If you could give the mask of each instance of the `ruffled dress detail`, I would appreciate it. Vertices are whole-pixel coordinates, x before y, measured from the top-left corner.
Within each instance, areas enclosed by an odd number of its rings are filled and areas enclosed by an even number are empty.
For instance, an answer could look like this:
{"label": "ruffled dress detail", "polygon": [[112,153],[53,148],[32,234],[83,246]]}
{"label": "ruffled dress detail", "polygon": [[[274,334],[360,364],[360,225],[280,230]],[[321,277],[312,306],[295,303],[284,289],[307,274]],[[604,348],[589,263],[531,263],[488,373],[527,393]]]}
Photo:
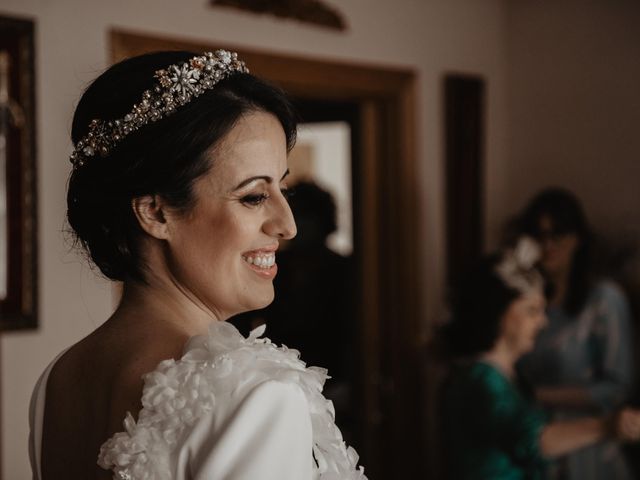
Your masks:
{"label": "ruffled dress detail", "polygon": [[231,394],[241,389],[245,391],[271,380],[298,385],[303,392],[309,406],[312,429],[313,451],[318,478],[322,480],[366,480],[363,467],[357,467],[358,455],[353,448],[347,447],[335,422],[333,403],[321,394],[328,371],[317,367],[307,367],[299,358],[299,351],[274,345],[268,338],[261,338],[266,329],[264,325],[253,330],[246,339],[233,325],[226,322],[213,322],[207,335],[193,337],[187,344],[182,359],[162,361],[154,371],[145,375],[141,409],[137,423],[129,413],[124,420],[124,432],[117,433],[101,446],[98,463],[102,468],[113,470],[115,480],[170,480],[174,478],[172,460],[173,454],[198,420],[215,408],[218,401],[227,401]]}

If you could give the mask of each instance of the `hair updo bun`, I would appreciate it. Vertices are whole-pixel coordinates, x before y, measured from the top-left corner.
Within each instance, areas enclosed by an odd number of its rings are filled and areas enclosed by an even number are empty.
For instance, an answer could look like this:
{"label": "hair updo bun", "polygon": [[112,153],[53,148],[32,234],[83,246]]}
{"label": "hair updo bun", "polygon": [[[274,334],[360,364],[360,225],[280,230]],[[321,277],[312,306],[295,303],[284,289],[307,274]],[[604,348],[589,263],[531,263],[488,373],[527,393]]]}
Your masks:
{"label": "hair updo bun", "polygon": [[[124,139],[104,157],[96,156],[71,172],[67,196],[67,218],[76,239],[105,276],[113,280],[130,279],[144,281],[142,258],[139,251],[139,238],[143,234],[132,208],[132,199],[151,194],[162,196],[168,204],[179,211],[188,211],[193,204],[193,183],[211,168],[211,159],[205,154],[218,144],[244,114],[253,111],[265,111],[277,117],[285,132],[288,150],[295,144],[296,120],[290,103],[282,91],[249,74],[236,73],[220,82],[165,118],[144,126]],[[109,68],[87,88],[77,106],[72,125],[72,139],[75,144],[88,133],[90,122],[95,119],[108,121],[124,117],[141,98],[142,92],[155,86],[154,73],[171,65],[186,62],[197,54],[190,52],[158,52],[127,59]]]}

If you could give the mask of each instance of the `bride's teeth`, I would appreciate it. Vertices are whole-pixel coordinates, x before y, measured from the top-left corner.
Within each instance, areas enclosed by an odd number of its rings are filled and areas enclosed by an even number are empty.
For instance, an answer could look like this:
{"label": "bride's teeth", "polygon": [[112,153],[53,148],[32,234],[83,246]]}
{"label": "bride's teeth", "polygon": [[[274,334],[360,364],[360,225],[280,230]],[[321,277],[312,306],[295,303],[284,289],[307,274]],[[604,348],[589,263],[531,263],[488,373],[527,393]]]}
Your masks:
{"label": "bride's teeth", "polygon": [[275,254],[267,254],[269,255],[252,257],[251,256],[243,257],[247,263],[251,264],[264,269],[271,268],[275,263]]}

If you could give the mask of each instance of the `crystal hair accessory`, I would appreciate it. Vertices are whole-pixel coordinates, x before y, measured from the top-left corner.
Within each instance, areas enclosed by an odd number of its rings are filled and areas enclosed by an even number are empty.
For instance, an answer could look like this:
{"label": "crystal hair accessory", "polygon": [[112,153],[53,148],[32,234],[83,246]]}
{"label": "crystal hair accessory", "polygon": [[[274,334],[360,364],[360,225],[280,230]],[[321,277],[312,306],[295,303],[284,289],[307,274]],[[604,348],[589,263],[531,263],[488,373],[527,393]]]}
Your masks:
{"label": "crystal hair accessory", "polygon": [[541,291],[543,288],[543,279],[541,274],[535,267],[536,263],[541,259],[542,254],[541,249],[537,242],[528,236],[522,236],[518,241],[514,248],[508,249],[503,255],[502,259],[495,268],[495,272],[506,285],[517,290],[522,293],[526,293],[532,291]]}
{"label": "crystal hair accessory", "polygon": [[157,83],[152,89],[143,92],[141,101],[133,106],[132,110],[120,119],[107,121],[95,119],[90,123],[87,135],[78,141],[70,159],[75,169],[85,164],[87,160],[97,155],[104,157],[110,153],[123,139],[143,126],[171,115],[180,107],[190,102],[206,91],[211,89],[220,81],[236,73],[249,73],[248,69],[243,61],[238,60],[236,53],[218,49],[215,53],[207,52],[200,56],[196,56],[181,64],[175,64],[155,72]]}

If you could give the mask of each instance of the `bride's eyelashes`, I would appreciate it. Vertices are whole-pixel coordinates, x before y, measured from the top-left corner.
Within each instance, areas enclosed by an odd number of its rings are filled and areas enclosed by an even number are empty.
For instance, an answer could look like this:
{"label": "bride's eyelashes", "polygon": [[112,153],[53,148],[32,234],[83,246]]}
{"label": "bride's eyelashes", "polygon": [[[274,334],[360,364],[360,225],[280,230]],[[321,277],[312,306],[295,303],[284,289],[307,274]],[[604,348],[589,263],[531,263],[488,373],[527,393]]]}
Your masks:
{"label": "bride's eyelashes", "polygon": [[[240,198],[240,202],[245,205],[250,206],[258,206],[262,204],[270,198],[270,194],[264,192],[262,193],[248,194]],[[280,190],[286,200],[288,201],[290,197],[294,194],[293,190],[285,187]]]}
{"label": "bride's eyelashes", "polygon": [[248,206],[256,206],[260,205],[266,201],[270,196],[266,193],[261,193],[259,194],[249,194],[244,196],[240,198],[240,202]]}

